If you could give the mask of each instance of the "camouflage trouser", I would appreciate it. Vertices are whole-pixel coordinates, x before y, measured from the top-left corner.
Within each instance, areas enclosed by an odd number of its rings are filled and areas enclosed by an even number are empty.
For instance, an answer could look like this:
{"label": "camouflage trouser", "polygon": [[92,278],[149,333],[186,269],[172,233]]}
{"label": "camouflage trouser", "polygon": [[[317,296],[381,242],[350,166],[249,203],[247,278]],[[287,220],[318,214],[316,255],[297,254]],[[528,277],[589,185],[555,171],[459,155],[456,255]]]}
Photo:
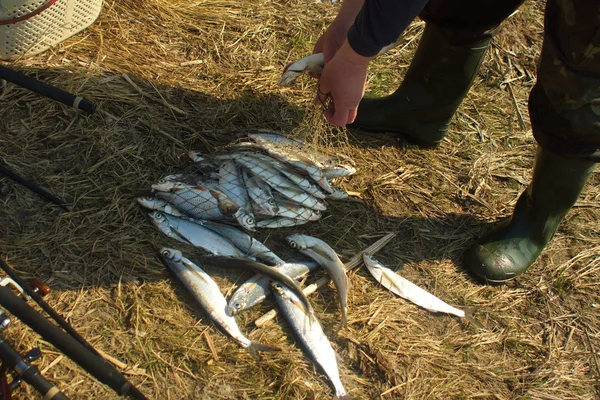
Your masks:
{"label": "camouflage trouser", "polygon": [[[529,97],[529,110],[534,136],[540,146],[566,156],[582,157],[600,162],[600,0],[547,0],[544,25],[544,41],[538,71],[538,80]],[[449,38],[456,44],[467,43],[472,40],[492,36],[498,25],[518,8],[525,0],[430,0],[421,17],[425,20],[447,29]]]}

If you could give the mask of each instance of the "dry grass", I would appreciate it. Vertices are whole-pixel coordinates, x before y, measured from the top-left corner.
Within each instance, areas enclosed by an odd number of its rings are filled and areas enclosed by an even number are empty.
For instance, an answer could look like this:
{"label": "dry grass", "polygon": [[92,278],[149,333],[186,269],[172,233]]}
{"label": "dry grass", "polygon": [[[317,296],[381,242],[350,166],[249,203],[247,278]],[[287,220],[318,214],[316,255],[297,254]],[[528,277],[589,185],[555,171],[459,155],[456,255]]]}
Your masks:
{"label": "dry grass", "polygon": [[[330,398],[330,388],[295,344],[286,325],[277,321],[257,330],[252,322],[268,309],[267,305],[241,315],[239,322],[250,337],[284,349],[257,361],[214,329],[184,290],[173,281],[156,256],[157,247],[175,244],[155,231],[133,198],[161,176],[188,167],[187,149],[210,151],[238,137],[249,128],[268,128],[318,142],[354,157],[360,173],[341,183],[346,189],[361,192],[365,203],[333,203],[324,219],[297,230],[323,238],[347,259],[389,231],[398,236],[377,257],[388,266],[403,266],[405,276],[457,306],[475,307],[486,329],[478,330],[451,317],[433,315],[394,297],[375,284],[364,268],[352,273],[349,329],[335,334],[339,314],[334,291],[323,287],[314,298],[316,308],[340,358],[342,380],[353,397],[364,399],[517,399],[591,399],[600,396],[598,353],[600,346],[600,255],[598,175],[594,176],[543,256],[523,278],[503,287],[485,287],[472,282],[461,269],[461,255],[490,222],[509,215],[518,196],[529,180],[535,146],[527,116],[527,95],[534,82],[542,32],[542,2],[529,2],[505,24],[492,47],[474,86],[452,124],[451,133],[438,151],[422,150],[376,136],[369,137],[327,127],[311,103],[316,83],[304,77],[293,89],[275,86],[284,63],[306,55],[339,6],[305,1],[151,0],[106,0],[100,19],[83,33],[36,57],[16,62],[12,67],[95,101],[100,109],[89,117],[8,83],[0,91],[0,158],[24,176],[28,176],[75,205],[73,213],[62,212],[26,190],[0,177],[0,183],[13,185],[10,195],[0,198],[0,254],[25,275],[49,280],[55,290],[47,301],[67,318],[96,347],[134,368],[129,378],[152,399]],[[45,353],[38,366],[71,397],[84,399],[117,397],[18,321],[5,334],[20,350],[39,345]],[[368,87],[381,94],[400,83],[424,25],[416,21],[406,33],[407,43],[374,62]],[[275,250],[287,254],[282,238],[295,230],[258,233]],[[226,292],[249,275],[212,270]],[[23,388],[16,398],[34,398],[30,388]],[[191,256],[195,251],[180,245]]]}

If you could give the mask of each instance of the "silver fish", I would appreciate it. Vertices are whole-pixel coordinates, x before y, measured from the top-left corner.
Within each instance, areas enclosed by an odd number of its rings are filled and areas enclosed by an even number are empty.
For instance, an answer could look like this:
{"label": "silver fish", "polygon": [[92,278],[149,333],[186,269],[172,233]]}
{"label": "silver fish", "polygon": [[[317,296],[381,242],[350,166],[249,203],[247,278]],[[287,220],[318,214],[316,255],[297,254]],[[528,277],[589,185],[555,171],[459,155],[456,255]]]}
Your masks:
{"label": "silver fish", "polygon": [[[269,219],[260,220],[256,222],[256,227],[259,228],[275,229],[279,228],[288,227],[299,226],[310,222],[310,220],[297,219],[284,217],[274,217]],[[313,218],[319,219],[315,213]]]}
{"label": "silver fish", "polygon": [[208,274],[195,264],[188,259],[184,257],[180,251],[168,248],[163,248],[160,252],[161,258],[169,269],[182,283],[194,297],[207,313],[216,325],[224,331],[233,339],[244,348],[248,350],[254,356],[260,351],[275,351],[279,349],[253,342],[242,334],[234,318],[228,315],[226,311],[227,302],[216,283]]}
{"label": "silver fish", "polygon": [[245,256],[232,242],[210,229],[187,219],[177,217],[159,212],[150,213],[153,222],[157,228],[168,236],[179,241],[201,248],[212,254],[236,257],[243,257]]}
{"label": "silver fish", "polygon": [[[237,288],[230,298],[228,304],[227,310],[231,316],[239,312],[244,311],[262,302],[271,291],[270,279],[260,274],[257,274],[249,279]],[[298,262],[296,263],[286,263],[277,265],[273,267],[293,279],[297,279],[301,278],[318,267],[317,262],[306,262],[302,263]]]}
{"label": "silver fish", "polygon": [[321,74],[325,64],[323,53],[316,53],[301,59],[286,66],[283,73],[278,82],[278,86],[288,86],[294,83],[297,78],[305,71],[312,72],[319,75]]}
{"label": "silver fish", "polygon": [[462,318],[466,316],[466,311],[454,307],[446,303],[440,299],[384,266],[370,255],[364,253],[363,258],[364,262],[372,276],[383,286],[395,294],[413,303],[430,311],[452,314]]}
{"label": "silver fish", "polygon": [[[255,231],[255,218],[252,210],[247,210],[251,207],[249,203],[244,206],[240,206],[238,210],[232,215],[237,221],[240,226],[249,231]],[[217,191],[223,192],[229,198],[233,197],[228,190],[222,187],[218,182],[214,181],[210,181],[208,182],[198,182],[199,185],[205,187],[210,188]]]}
{"label": "silver fish", "polygon": [[341,326],[345,327],[347,323],[347,305],[348,281],[345,266],[336,253],[327,243],[317,238],[306,235],[295,234],[285,238],[291,247],[310,257],[322,266],[329,274],[338,292],[342,316]]}
{"label": "silver fish", "polygon": [[289,151],[282,151],[281,149],[270,146],[265,148],[268,154],[277,160],[290,165],[297,171],[309,176],[322,188],[326,191],[330,193],[332,189],[329,183],[323,174],[319,165],[305,155],[300,153]]}
{"label": "silver fish", "polygon": [[313,361],[320,367],[330,380],[335,390],[336,399],[350,400],[351,398],[344,388],[339,375],[339,370],[336,359],[336,354],[324,333],[320,324],[317,320],[310,321],[310,318],[302,304],[293,292],[278,283],[274,283],[272,287],[277,303],[280,308],[282,313],[297,337],[304,346]]}
{"label": "silver fish", "polygon": [[276,197],[274,198],[278,205],[278,210],[276,214],[277,217],[283,217],[298,220],[312,221],[320,219],[321,215],[321,211],[305,207],[293,201],[287,199]]}
{"label": "silver fish", "polygon": [[228,239],[245,254],[259,259],[265,262],[276,265],[285,263],[286,262],[274,253],[260,241],[232,226],[211,221],[197,221],[202,225],[216,232],[222,236]]}
{"label": "silver fish", "polygon": [[259,179],[254,177],[248,170],[244,169],[242,172],[242,176],[250,198],[254,213],[258,215],[267,216],[275,216],[277,209],[276,204],[269,186]]}
{"label": "silver fish", "polygon": [[291,289],[299,297],[306,308],[313,315],[313,310],[309,300],[295,280],[284,274],[275,268],[268,266],[264,264],[244,259],[230,257],[214,256],[203,256],[198,259],[201,265],[211,265],[215,267],[233,267],[251,271],[265,275],[271,279],[284,285]]}
{"label": "silver fish", "polygon": [[197,185],[195,186],[188,185],[181,182],[169,181],[152,185],[152,189],[156,190],[155,195],[160,198],[167,201],[185,213],[195,218],[204,219],[220,219],[235,214],[239,208],[225,195],[217,190]]}
{"label": "silver fish", "polygon": [[183,216],[184,214],[179,210],[164,200],[162,199],[150,196],[144,197],[138,197],[137,199],[138,203],[146,208],[157,211],[159,211],[176,216]]}
{"label": "silver fish", "polygon": [[355,167],[348,165],[339,165],[337,166],[327,167],[322,170],[324,176],[328,179],[332,179],[349,176],[355,174],[357,170]]}

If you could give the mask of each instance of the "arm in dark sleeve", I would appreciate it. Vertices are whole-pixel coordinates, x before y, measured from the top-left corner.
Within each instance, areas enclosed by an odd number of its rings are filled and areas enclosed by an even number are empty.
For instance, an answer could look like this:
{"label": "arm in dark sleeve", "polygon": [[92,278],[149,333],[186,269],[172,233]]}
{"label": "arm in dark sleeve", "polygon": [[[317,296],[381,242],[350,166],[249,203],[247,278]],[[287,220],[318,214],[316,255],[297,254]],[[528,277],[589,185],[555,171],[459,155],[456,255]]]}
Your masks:
{"label": "arm in dark sleeve", "polygon": [[350,45],[355,52],[362,56],[369,57],[375,56],[384,47],[395,42],[410,23],[415,19],[425,6],[428,0],[365,0],[364,4],[348,34],[348,40]]}

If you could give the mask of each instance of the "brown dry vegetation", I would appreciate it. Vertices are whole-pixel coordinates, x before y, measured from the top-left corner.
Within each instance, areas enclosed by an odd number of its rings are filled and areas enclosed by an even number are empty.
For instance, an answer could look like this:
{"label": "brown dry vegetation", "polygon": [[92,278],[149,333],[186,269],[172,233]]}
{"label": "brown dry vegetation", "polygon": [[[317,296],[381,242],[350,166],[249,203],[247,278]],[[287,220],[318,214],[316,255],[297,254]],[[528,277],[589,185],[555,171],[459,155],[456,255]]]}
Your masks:
{"label": "brown dry vegetation", "polygon": [[[258,233],[258,237],[284,256],[293,256],[281,239],[296,231],[323,238],[346,259],[390,231],[398,235],[376,257],[388,266],[404,267],[403,275],[456,306],[478,308],[476,315],[486,328],[478,329],[453,317],[434,315],[391,295],[375,283],[363,267],[352,273],[348,329],[336,333],[339,311],[333,288],[322,287],[312,301],[339,357],[342,380],[353,397],[363,399],[517,399],[591,399],[600,396],[598,353],[600,346],[600,280],[599,179],[596,173],[544,254],[525,276],[505,286],[492,287],[475,284],[461,269],[461,255],[494,221],[507,216],[529,180],[535,147],[527,114],[527,95],[534,82],[543,29],[541,1],[529,1],[505,23],[492,46],[474,86],[452,122],[451,133],[438,150],[423,150],[379,136],[328,128],[312,103],[316,82],[304,77],[291,89],[275,85],[284,64],[307,55],[340,6],[306,1],[245,0],[165,1],[106,0],[99,20],[85,31],[41,55],[10,64],[15,68],[96,102],[99,110],[90,117],[8,83],[0,88],[0,160],[74,204],[74,212],[63,212],[26,190],[1,177],[0,182],[12,186],[10,194],[0,199],[0,255],[26,276],[37,276],[49,282],[55,291],[46,300],[96,347],[131,367],[128,377],[152,399],[331,399],[326,381],[297,347],[285,322],[277,320],[259,329],[252,322],[270,308],[270,303],[241,315],[238,322],[250,338],[281,347],[282,352],[265,354],[257,361],[215,329],[189,295],[170,276],[155,254],[164,245],[179,247],[192,258],[196,251],[158,234],[134,199],[160,177],[188,167],[187,150],[213,151],[242,135],[248,128],[267,128],[311,140],[353,157],[360,171],[339,185],[362,194],[363,202],[335,202],[322,220],[298,228]],[[70,397],[80,399],[109,399],[117,396],[18,321],[4,334],[20,351],[39,345],[45,354],[36,364]],[[368,90],[382,95],[399,84],[417,44],[424,23],[417,21],[405,33],[406,42],[371,64]],[[227,294],[249,274],[210,269]],[[24,387],[16,398],[36,398],[30,387]]]}

